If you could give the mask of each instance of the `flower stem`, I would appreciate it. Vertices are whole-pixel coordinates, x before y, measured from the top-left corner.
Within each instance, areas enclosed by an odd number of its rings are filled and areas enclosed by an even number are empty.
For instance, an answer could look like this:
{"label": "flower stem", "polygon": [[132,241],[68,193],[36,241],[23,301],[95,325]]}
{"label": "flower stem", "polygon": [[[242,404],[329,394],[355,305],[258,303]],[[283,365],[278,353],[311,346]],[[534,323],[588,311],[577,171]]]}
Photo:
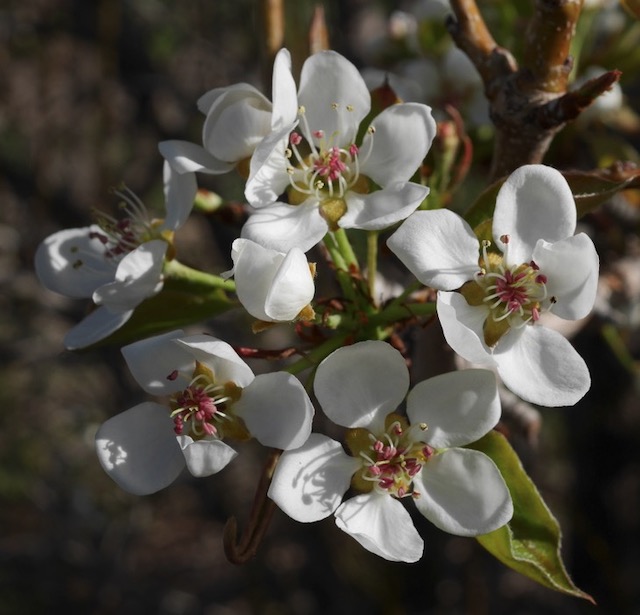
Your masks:
{"label": "flower stem", "polygon": [[340,228],[333,233],[338,247],[347,267],[351,271],[359,271],[360,268],[357,259],[345,230]]}
{"label": "flower stem", "polygon": [[377,269],[378,239],[379,234],[378,231],[369,231],[367,234],[367,278],[369,294],[374,305],[377,305],[375,294],[375,286]]}
{"label": "flower stem", "polygon": [[336,270],[336,277],[345,298],[355,302],[356,300],[356,293],[352,283],[347,264],[339,247],[336,238],[334,234],[328,233],[324,239],[324,244],[328,251]]}
{"label": "flower stem", "polygon": [[259,483],[258,483],[250,516],[242,536],[238,541],[237,536],[237,521],[234,516],[229,518],[224,528],[223,539],[225,553],[229,562],[242,565],[254,557],[268,527],[275,508],[275,503],[267,497],[267,492],[276,466],[282,452],[278,449],[273,449],[265,462]]}
{"label": "flower stem", "polygon": [[335,350],[346,344],[348,339],[353,336],[351,332],[347,332],[331,337],[305,355],[305,357],[286,367],[282,370],[294,375],[297,374],[309,368],[317,366],[320,362]]}
{"label": "flower stem", "polygon": [[360,340],[373,339],[384,340],[392,333],[394,326],[401,322],[425,316],[433,316],[436,312],[436,307],[434,302],[397,303],[395,302],[390,304],[381,311],[376,313],[365,315],[361,314],[361,318],[355,317],[350,313],[334,314],[327,318],[327,326],[342,331],[326,340],[314,348],[301,359],[286,367],[283,371],[293,374],[297,374],[309,368],[316,366],[333,351],[345,345]]}
{"label": "flower stem", "polygon": [[163,271],[165,278],[180,282],[184,282],[193,287],[199,287],[203,289],[220,289],[231,292],[235,292],[235,282],[232,280],[227,280],[217,275],[209,274],[189,267],[174,259],[166,263]]}

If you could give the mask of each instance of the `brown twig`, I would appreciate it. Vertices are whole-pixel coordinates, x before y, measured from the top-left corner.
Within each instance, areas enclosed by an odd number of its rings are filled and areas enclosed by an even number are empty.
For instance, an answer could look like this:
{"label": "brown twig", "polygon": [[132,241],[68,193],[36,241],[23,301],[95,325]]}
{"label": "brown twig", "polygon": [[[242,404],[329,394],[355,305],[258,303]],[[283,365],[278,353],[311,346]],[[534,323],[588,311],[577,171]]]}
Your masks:
{"label": "brown twig", "polygon": [[622,74],[620,70],[612,70],[586,82],[580,87],[567,93],[551,102],[547,107],[542,110],[540,118],[542,125],[551,125],[572,120],[578,117],[580,113],[590,105],[602,94],[610,89],[620,78]]}
{"label": "brown twig", "polygon": [[256,491],[249,519],[240,540],[237,539],[238,525],[235,517],[230,517],[224,527],[223,540],[225,555],[230,562],[236,564],[243,564],[254,557],[268,528],[275,509],[275,503],[267,497],[267,493],[274,471],[282,451],[273,449],[266,461]]}
{"label": "brown twig", "polygon": [[534,15],[529,23],[525,39],[525,47],[523,63],[533,76],[532,82],[535,88],[543,91],[563,94],[566,90],[568,77],[572,67],[572,63],[569,53],[577,22],[582,8],[583,0],[537,0],[535,4]]}
{"label": "brown twig", "polygon": [[534,14],[528,26],[523,57],[520,67],[509,51],[497,45],[486,25],[474,0],[450,0],[455,17],[448,20],[448,29],[457,46],[466,53],[481,75],[490,107],[490,114],[496,128],[492,165],[489,180],[493,182],[525,164],[541,163],[553,138],[566,122],[573,119],[598,96],[606,91],[619,79],[620,73],[614,70],[573,92],[567,92],[567,80],[572,64],[569,50],[581,9],[583,0],[536,0]]}
{"label": "brown twig", "polygon": [[515,60],[507,50],[498,46],[486,25],[475,0],[451,0],[451,7],[454,12],[455,18],[451,17],[447,20],[447,28],[458,47],[466,53],[482,77],[486,88],[496,85],[498,81],[515,72],[517,68]]}
{"label": "brown twig", "polygon": [[284,0],[262,0],[262,21],[264,34],[263,38],[264,50],[262,61],[263,78],[265,89],[270,95],[271,83],[271,73],[273,62],[278,51],[284,46],[285,36],[285,15]]}
{"label": "brown twig", "polygon": [[329,35],[326,21],[324,7],[319,4],[315,6],[309,30],[309,50],[311,55],[320,51],[330,49]]}

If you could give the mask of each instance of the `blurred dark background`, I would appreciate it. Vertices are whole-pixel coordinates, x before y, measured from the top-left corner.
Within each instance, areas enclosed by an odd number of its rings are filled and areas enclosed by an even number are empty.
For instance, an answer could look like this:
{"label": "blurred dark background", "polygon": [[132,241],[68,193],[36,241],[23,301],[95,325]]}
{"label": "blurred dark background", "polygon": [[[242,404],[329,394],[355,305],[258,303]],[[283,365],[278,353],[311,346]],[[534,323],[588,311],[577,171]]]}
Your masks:
{"label": "blurred dark background", "polygon": [[[202,119],[194,103],[207,89],[245,80],[260,86],[264,71],[260,40],[261,17],[256,1],[100,0],[4,0],[0,12],[0,615],[42,613],[204,615],[359,613],[503,615],[604,613],[614,615],[640,615],[640,414],[637,380],[602,334],[607,316],[595,315],[573,339],[591,368],[594,389],[573,409],[541,410],[542,426],[536,448],[514,438],[529,472],[563,528],[564,559],[576,585],[596,598],[600,607],[547,590],[503,567],[472,540],[445,535],[417,516],[415,521],[427,544],[420,564],[392,564],[374,557],[341,533],[330,519],[312,526],[298,525],[278,512],[255,560],[241,567],[226,562],[222,547],[222,527],[231,514],[246,520],[263,452],[250,444],[223,473],[203,481],[185,476],[161,493],[144,498],[126,495],[101,471],[93,450],[93,434],[101,422],[144,398],[128,374],[117,348],[65,353],[61,339],[87,307],[42,289],[31,270],[34,251],[43,237],[62,228],[89,224],[93,207],[108,211],[116,204],[108,189],[123,181],[147,203],[162,204],[160,139],[181,138],[199,142]],[[335,0],[324,4],[333,46],[361,65],[368,58],[362,44],[378,34],[395,3]],[[628,258],[627,276],[638,281],[636,210],[628,204],[601,212],[589,221],[605,265]],[[197,216],[181,231],[181,240],[198,259],[194,264],[219,272],[227,253],[217,245],[214,226]],[[313,7],[307,0],[287,3],[291,24],[287,38],[299,61],[304,58],[305,36]],[[621,273],[609,281],[637,319],[638,301]],[[230,177],[205,179],[210,188],[242,198],[241,183]],[[633,361],[638,359],[637,328],[630,326],[618,339]],[[217,336],[240,335],[229,318],[209,325]]]}

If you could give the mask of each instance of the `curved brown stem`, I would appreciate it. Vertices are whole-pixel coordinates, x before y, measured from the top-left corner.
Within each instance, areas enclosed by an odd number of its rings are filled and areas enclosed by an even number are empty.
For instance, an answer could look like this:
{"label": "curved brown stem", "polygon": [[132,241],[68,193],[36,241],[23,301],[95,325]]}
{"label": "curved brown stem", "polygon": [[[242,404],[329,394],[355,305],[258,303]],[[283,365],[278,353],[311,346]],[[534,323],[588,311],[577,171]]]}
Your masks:
{"label": "curved brown stem", "polygon": [[255,556],[268,528],[275,509],[275,503],[267,497],[267,493],[274,471],[282,451],[277,449],[273,449],[266,460],[256,491],[249,519],[239,540],[238,539],[238,524],[235,517],[230,517],[225,525],[223,533],[223,544],[226,557],[232,564],[244,564]]}

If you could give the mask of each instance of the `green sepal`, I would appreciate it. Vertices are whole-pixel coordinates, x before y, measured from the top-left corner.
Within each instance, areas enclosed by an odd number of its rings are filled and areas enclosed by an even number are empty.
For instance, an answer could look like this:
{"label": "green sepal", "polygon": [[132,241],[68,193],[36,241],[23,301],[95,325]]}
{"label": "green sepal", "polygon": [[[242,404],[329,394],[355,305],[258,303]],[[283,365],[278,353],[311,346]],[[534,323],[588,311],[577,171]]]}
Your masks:
{"label": "green sepal", "polygon": [[559,524],[548,508],[534,484],[526,473],[517,455],[505,437],[496,431],[492,431],[478,441],[468,446],[487,455],[495,462],[502,474],[513,499],[514,513],[510,522],[497,530],[477,537],[478,542],[488,551],[507,566],[546,587],[576,597],[583,598],[595,604],[594,599],[588,594],[577,588],[567,573],[560,554],[561,534]]}

